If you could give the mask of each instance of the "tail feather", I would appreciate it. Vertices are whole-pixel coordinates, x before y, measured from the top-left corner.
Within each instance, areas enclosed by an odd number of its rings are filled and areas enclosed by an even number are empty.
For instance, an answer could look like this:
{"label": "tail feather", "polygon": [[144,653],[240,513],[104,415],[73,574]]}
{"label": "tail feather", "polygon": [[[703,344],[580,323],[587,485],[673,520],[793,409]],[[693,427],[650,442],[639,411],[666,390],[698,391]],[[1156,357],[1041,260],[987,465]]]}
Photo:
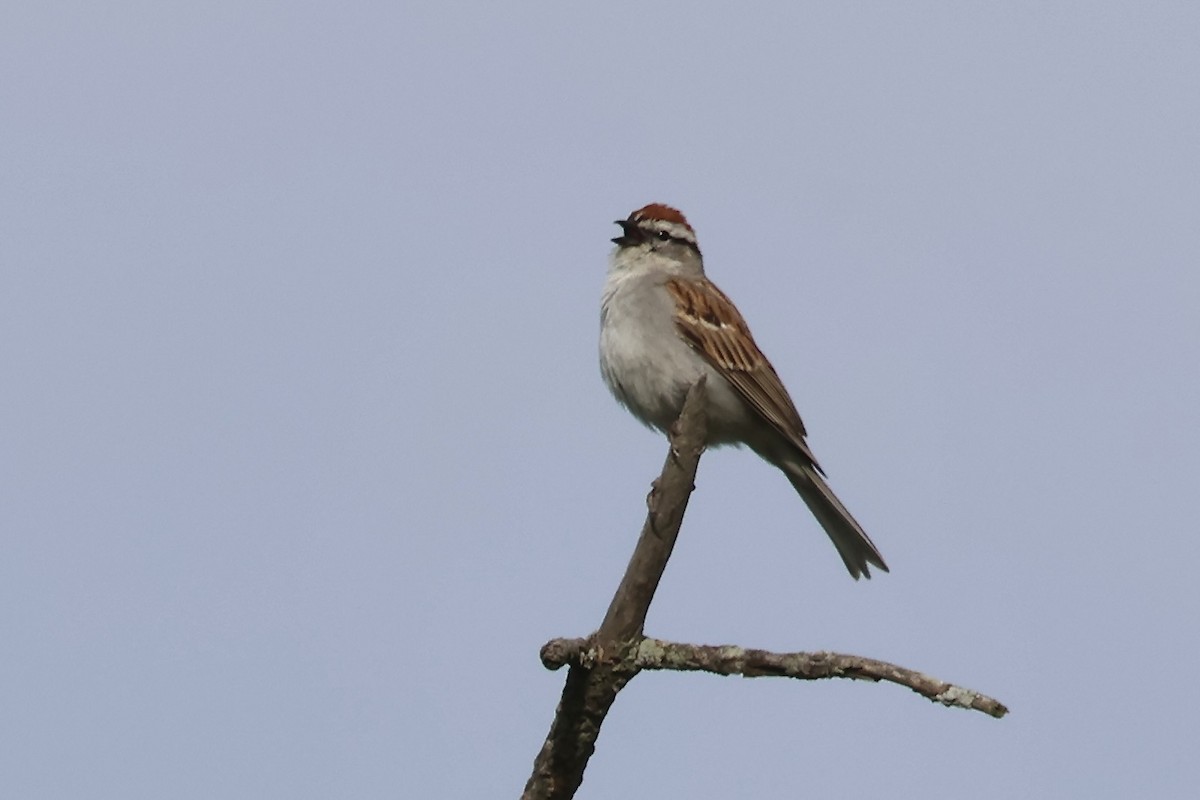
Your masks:
{"label": "tail feather", "polygon": [[793,486],[800,495],[832,541],[850,573],[857,580],[860,576],[870,579],[869,565],[873,565],[885,572],[889,571],[880,553],[861,526],[838,499],[816,469],[812,465],[787,466],[783,469]]}

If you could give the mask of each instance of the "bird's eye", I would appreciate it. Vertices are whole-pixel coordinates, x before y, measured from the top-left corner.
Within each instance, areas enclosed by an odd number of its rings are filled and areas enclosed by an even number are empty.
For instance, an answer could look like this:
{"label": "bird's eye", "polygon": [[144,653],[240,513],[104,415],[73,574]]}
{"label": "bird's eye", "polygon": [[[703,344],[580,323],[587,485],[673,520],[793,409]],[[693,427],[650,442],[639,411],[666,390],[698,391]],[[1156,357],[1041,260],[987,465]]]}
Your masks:
{"label": "bird's eye", "polygon": [[661,241],[668,241],[671,237],[670,233],[665,230],[659,230],[656,234],[657,238]]}

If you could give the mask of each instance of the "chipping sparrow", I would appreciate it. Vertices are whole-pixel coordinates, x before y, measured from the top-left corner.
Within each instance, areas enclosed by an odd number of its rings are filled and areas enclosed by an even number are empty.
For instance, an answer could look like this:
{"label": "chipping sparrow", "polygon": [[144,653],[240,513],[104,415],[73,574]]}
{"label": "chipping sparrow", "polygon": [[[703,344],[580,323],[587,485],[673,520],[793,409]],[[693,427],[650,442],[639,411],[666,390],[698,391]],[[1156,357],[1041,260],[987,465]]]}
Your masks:
{"label": "chipping sparrow", "polygon": [[757,346],[743,318],[731,301],[706,277],[694,230],[677,209],[653,203],[616,222],[624,232],[612,240],[617,245],[612,255],[603,294],[601,313],[600,360],[603,377],[615,397],[642,422],[665,433],[678,417],[687,392],[703,373],[707,375],[708,445],[745,444],[784,473],[830,537],[853,578],[870,577],[869,564],[887,572],[885,562],[861,526],[832,492],[805,440],[806,429],[776,371]]}

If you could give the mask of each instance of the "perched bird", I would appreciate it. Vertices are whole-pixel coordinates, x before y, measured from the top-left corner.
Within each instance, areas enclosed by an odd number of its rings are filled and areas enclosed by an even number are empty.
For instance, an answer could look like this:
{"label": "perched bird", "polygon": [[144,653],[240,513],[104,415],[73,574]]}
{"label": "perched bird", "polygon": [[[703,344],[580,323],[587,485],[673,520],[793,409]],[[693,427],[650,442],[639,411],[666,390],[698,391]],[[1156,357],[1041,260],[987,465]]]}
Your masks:
{"label": "perched bird", "polygon": [[756,344],[744,320],[730,299],[707,278],[695,232],[682,213],[671,207],[654,202],[615,222],[623,229],[611,257],[603,293],[601,312],[600,361],[603,378],[616,398],[640,421],[665,433],[678,417],[688,390],[703,375],[707,375],[708,445],[746,445],[785,474],[831,539],[852,577],[870,577],[869,565],[887,571],[888,567],[865,531],[833,493],[805,439],[806,429],[778,374]]}

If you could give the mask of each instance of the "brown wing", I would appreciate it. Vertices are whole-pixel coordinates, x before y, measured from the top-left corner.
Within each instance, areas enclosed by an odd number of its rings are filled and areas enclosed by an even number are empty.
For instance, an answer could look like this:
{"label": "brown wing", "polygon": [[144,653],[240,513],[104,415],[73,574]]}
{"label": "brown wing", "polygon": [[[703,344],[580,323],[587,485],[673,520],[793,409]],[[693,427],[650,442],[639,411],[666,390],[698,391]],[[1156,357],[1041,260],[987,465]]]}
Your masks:
{"label": "brown wing", "polygon": [[743,318],[728,297],[706,278],[695,282],[672,277],[665,285],[676,301],[676,326],[682,337],[721,373],[755,411],[798,448],[820,469],[805,441],[806,429],[788,393],[775,370],[756,344]]}

